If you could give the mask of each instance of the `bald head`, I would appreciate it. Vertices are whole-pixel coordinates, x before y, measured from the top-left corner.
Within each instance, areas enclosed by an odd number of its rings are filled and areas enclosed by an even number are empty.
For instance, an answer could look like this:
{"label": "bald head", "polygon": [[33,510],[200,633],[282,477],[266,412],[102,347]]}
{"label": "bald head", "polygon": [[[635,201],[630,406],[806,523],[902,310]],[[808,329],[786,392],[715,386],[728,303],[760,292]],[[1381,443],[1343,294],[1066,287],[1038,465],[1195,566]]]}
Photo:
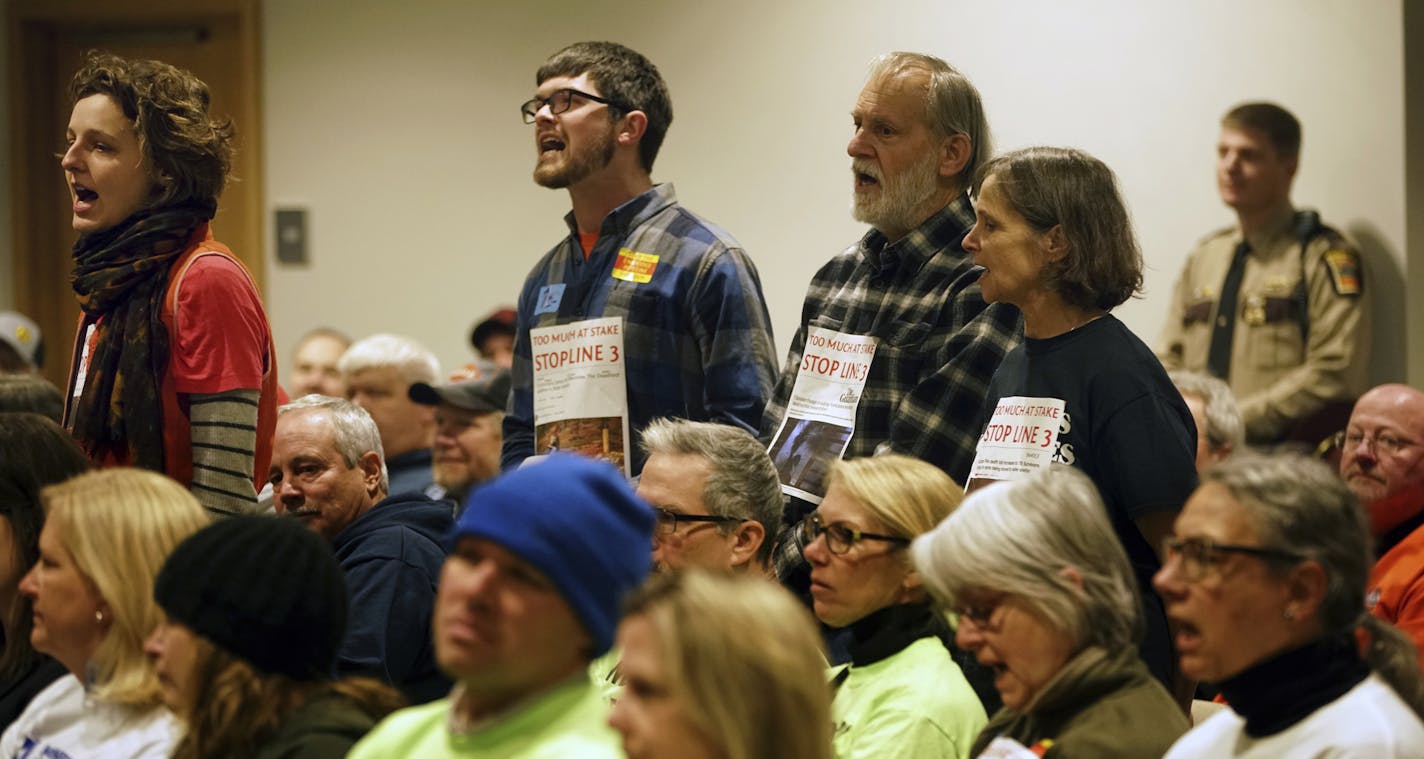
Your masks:
{"label": "bald head", "polygon": [[1341,475],[1360,499],[1370,510],[1376,531],[1382,532],[1424,509],[1424,441],[1424,393],[1406,385],[1390,384],[1373,388],[1360,398],[1354,408],[1347,428],[1341,456]]}

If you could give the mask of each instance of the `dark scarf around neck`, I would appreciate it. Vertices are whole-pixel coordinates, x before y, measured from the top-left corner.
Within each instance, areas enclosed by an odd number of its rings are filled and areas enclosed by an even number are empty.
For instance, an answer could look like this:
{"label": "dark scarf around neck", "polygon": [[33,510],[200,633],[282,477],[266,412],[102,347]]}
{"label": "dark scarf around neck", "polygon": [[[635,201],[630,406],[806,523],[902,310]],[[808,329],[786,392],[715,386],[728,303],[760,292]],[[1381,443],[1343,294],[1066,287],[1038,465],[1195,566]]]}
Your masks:
{"label": "dark scarf around neck", "polygon": [[877,611],[851,625],[848,648],[853,666],[865,666],[889,657],[902,650],[921,638],[938,636],[941,625],[928,603],[912,603],[891,606]]}
{"label": "dark scarf around neck", "polygon": [[89,324],[98,324],[81,397],[77,400],[70,421],[71,432],[94,461],[112,458],[153,471],[164,471],[162,408],[159,389],[169,360],[170,337],[162,321],[163,304],[172,265],[215,212],[214,202],[192,203],[139,212],[114,227],[79,237],[72,251],[75,267],[71,280],[84,316],[80,339]]}
{"label": "dark scarf around neck", "polygon": [[1232,709],[1246,719],[1245,732],[1255,739],[1281,732],[1299,722],[1321,707],[1342,696],[1368,676],[1369,668],[1360,655],[1358,645],[1351,634],[1329,636],[1267,659],[1222,682],[1220,688]]}

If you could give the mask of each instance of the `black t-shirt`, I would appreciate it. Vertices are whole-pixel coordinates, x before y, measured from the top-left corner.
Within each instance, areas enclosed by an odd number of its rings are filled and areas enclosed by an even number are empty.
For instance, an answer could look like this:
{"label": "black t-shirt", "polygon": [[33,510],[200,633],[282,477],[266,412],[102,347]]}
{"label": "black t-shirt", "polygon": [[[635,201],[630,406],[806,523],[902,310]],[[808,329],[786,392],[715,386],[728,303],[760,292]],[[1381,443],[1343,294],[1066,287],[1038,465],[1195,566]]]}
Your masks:
{"label": "black t-shirt", "polygon": [[988,423],[999,398],[1017,396],[1061,399],[1066,403],[1053,461],[1077,467],[1091,478],[1103,498],[1112,525],[1133,567],[1139,586],[1146,630],[1138,649],[1155,676],[1165,684],[1171,684],[1176,661],[1162,603],[1152,591],[1151,578],[1161,564],[1133,520],[1149,514],[1179,511],[1199,482],[1195,468],[1196,425],[1187,406],[1153,352],[1115,317],[1106,315],[1075,330],[1047,339],[1027,339],[1007,355],[991,382],[983,427]]}
{"label": "black t-shirt", "polygon": [[1160,567],[1156,555],[1133,521],[1151,513],[1179,511],[1198,483],[1195,467],[1196,427],[1190,411],[1151,350],[1112,315],[1106,315],[1075,330],[1048,339],[1029,339],[1009,353],[991,381],[985,418],[986,424],[999,398],[1014,396],[1057,398],[1066,403],[1053,461],[1077,467],[1093,480],[1105,502],[1111,522],[1145,590],[1150,588],[1151,575]]}

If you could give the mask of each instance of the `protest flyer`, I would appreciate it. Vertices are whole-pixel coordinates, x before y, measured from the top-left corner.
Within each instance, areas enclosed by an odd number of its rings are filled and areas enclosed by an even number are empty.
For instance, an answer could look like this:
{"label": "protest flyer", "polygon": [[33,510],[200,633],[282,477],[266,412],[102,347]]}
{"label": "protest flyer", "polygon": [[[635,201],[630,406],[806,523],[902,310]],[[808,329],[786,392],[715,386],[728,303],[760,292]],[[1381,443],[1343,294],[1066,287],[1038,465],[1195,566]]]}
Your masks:
{"label": "protest flyer", "polygon": [[824,478],[830,463],[842,456],[854,431],[856,412],[870,369],[877,343],[874,336],[850,335],[819,327],[810,327],[802,358],[783,421],[768,450],[780,476],[784,492],[812,503],[820,503],[825,493]]}
{"label": "protest flyer", "polygon": [[622,317],[608,317],[530,330],[531,352],[534,376],[535,454],[542,455],[557,451],[568,451],[609,460],[629,472],[626,372]]}

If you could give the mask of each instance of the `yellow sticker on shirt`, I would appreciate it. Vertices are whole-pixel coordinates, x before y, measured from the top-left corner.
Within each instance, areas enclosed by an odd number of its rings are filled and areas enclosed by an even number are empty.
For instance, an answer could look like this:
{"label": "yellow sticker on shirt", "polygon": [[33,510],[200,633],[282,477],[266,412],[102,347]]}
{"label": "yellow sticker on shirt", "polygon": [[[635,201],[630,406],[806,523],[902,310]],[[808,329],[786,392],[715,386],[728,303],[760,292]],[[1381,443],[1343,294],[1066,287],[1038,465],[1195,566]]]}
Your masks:
{"label": "yellow sticker on shirt", "polygon": [[1323,256],[1335,290],[1338,295],[1347,296],[1359,295],[1361,291],[1361,270],[1359,256],[1354,252],[1344,249],[1330,249]]}
{"label": "yellow sticker on shirt", "polygon": [[646,283],[650,281],[657,266],[659,255],[631,251],[623,247],[619,252],[612,271],[612,278],[638,283]]}

